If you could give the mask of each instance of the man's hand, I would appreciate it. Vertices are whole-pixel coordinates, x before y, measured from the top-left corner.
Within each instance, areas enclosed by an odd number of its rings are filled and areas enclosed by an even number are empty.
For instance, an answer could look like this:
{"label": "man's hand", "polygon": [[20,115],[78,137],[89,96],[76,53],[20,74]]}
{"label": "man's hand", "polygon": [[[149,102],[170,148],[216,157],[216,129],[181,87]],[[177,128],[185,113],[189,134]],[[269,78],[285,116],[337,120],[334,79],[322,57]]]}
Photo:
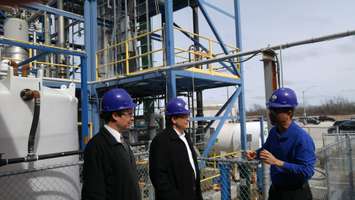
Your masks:
{"label": "man's hand", "polygon": [[260,155],[260,159],[262,159],[264,163],[272,165],[277,165],[275,166],[282,167],[284,164],[284,162],[280,160],[279,160],[272,155],[274,154],[272,154],[268,151],[264,149],[264,150],[261,151],[259,157]]}
{"label": "man's hand", "polygon": [[246,156],[248,160],[252,160],[256,158],[256,154],[257,155],[255,151],[246,151]]}

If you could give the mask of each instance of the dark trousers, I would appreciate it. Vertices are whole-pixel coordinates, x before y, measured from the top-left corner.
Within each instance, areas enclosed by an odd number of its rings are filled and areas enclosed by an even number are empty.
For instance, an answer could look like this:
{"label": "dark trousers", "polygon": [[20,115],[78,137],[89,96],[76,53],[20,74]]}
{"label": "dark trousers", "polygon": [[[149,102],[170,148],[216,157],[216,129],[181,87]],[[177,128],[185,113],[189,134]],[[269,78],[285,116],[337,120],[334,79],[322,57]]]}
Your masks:
{"label": "dark trousers", "polygon": [[301,186],[297,188],[284,188],[276,187],[272,185],[271,186],[269,190],[269,196],[268,200],[312,200],[312,194],[308,183],[306,183]]}

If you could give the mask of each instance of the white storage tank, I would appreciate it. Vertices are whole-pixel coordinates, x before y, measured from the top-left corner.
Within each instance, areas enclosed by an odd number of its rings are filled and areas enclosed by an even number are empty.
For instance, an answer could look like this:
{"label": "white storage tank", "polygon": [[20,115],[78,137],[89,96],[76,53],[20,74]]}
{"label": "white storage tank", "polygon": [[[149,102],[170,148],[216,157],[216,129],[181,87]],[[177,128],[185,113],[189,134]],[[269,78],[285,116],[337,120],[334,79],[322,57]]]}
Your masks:
{"label": "white storage tank", "polygon": [[[20,92],[24,89],[36,90],[40,92],[40,112],[39,123],[37,128],[34,151],[38,155],[78,150],[79,146],[77,124],[77,111],[78,101],[75,96],[75,85],[71,83],[68,87],[64,86],[60,89],[53,89],[42,86],[42,78],[21,77],[13,76],[13,69],[9,67],[9,72],[3,80],[0,80],[0,152],[5,159],[23,157],[27,156],[27,152],[29,135],[33,118],[34,106],[34,100],[24,102],[20,96]],[[45,166],[64,163],[78,163],[78,156],[64,157],[18,164],[12,164],[0,167],[0,199],[33,199],[37,200],[52,199],[80,199],[79,165],[68,168],[58,168],[41,171],[41,173],[16,175],[12,176],[2,176],[9,172],[11,173],[18,170],[34,169]]]}
{"label": "white storage tank", "polygon": [[[7,18],[4,23],[4,36],[7,38],[28,42],[29,41],[28,28],[28,24],[26,20],[18,18]],[[28,51],[20,47],[14,46],[10,46],[5,48],[5,55],[8,59],[10,58],[17,62],[22,61],[28,58]]]}
{"label": "white storage tank", "polygon": [[[226,122],[221,130],[221,131],[218,136],[217,139],[214,149],[217,152],[233,152],[241,150],[240,133],[240,125],[239,123],[231,122]],[[261,147],[260,126],[260,122],[258,121],[254,121],[256,122],[247,122],[246,124],[247,142],[247,149],[255,150]],[[263,132],[265,140],[266,140],[268,134],[267,123],[268,122],[264,121],[264,128]]]}

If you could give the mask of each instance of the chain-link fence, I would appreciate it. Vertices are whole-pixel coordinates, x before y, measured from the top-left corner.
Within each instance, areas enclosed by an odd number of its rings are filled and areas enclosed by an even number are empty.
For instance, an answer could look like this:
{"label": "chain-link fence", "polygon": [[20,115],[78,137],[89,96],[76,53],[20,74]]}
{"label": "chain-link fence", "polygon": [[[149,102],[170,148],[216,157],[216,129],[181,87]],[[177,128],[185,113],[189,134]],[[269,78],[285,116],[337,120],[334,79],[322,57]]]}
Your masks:
{"label": "chain-link fence", "polygon": [[353,150],[355,147],[355,134],[324,134],[323,141],[325,145],[318,153],[318,159],[319,161],[318,166],[324,171],[326,178],[324,184],[326,188],[323,199],[340,200],[355,200],[355,190],[354,186],[355,182],[354,175],[355,153]]}
{"label": "chain-link fence", "polygon": [[203,195],[204,199],[209,200],[220,199],[224,200],[235,199],[246,200],[255,199],[259,199],[260,195],[260,188],[258,188],[257,182],[256,177],[257,179],[258,162],[254,161],[246,161],[239,158],[200,158],[200,160],[205,167],[201,171],[201,190],[203,191]]}
{"label": "chain-link fence", "polygon": [[[75,161],[72,159],[67,159],[72,161],[63,163],[63,160],[53,159],[49,159],[45,161],[40,161],[3,166],[0,172],[0,200],[22,200],[26,199],[41,200],[79,200],[81,195],[81,183],[80,176],[83,162],[78,159]],[[154,189],[150,181],[149,176],[148,152],[141,153],[135,154],[136,159],[139,184],[141,191],[142,200],[154,200]]]}
{"label": "chain-link fence", "polygon": [[[26,163],[9,166],[5,166],[8,170],[1,168],[0,177],[0,199],[3,200],[25,200],[23,199],[44,200],[52,199],[59,200],[76,200],[80,199],[80,191],[81,189],[79,172],[82,163],[78,161],[77,162],[45,165],[41,166],[37,166],[37,162],[33,163]],[[50,159],[48,163],[51,163]],[[26,168],[24,169],[18,169],[20,168]]]}
{"label": "chain-link fence", "polygon": [[[78,160],[64,163],[62,161],[54,159],[47,159],[49,160],[29,163],[23,163],[14,165],[2,166],[0,173],[0,200],[21,200],[25,199],[44,200],[79,200],[81,189],[80,173],[83,162]],[[259,196],[259,188],[257,187],[256,174],[258,163],[253,161],[244,161],[238,158],[220,159],[200,159],[205,163],[205,167],[201,171],[201,188],[203,193],[204,199],[240,199],[244,200],[255,199]],[[149,173],[148,152],[135,154],[136,160],[142,199],[147,200],[154,200],[154,189],[149,177]]]}

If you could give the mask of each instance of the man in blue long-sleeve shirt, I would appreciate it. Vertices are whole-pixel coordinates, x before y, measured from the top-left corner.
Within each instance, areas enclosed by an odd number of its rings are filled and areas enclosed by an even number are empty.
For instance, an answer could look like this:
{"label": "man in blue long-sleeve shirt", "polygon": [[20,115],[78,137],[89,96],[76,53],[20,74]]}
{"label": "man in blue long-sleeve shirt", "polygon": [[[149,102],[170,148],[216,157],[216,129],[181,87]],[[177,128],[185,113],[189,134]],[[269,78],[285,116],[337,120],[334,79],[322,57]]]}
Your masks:
{"label": "man in blue long-sleeve shirt", "polygon": [[247,158],[249,159],[260,158],[263,162],[271,165],[270,169],[272,184],[269,191],[269,200],[305,200],[312,199],[312,195],[307,181],[314,175],[314,166],[316,161],[315,152],[315,146],[313,141],[309,134],[301,128],[292,120],[294,109],[298,104],[295,92],[288,88],[280,88],[273,93],[267,105],[269,112],[270,121],[274,126],[270,131],[267,140],[260,150],[247,152]]}

